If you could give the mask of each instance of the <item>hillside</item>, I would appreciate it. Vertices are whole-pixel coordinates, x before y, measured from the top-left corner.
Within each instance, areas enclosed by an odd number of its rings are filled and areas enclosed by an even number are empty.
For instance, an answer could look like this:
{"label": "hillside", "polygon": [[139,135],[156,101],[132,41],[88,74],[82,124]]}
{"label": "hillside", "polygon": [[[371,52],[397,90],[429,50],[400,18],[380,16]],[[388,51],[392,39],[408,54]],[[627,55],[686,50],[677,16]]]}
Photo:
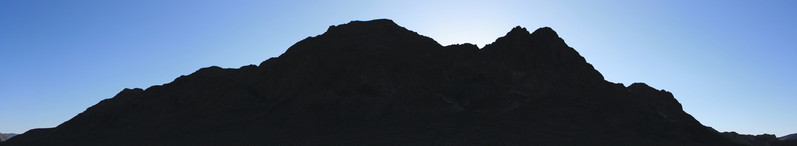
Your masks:
{"label": "hillside", "polygon": [[635,83],[628,86],[608,81],[574,49],[568,46],[552,28],[544,27],[531,32],[522,27],[516,27],[492,43],[481,48],[470,44],[443,46],[432,39],[402,27],[389,20],[382,19],[369,21],[356,21],[331,27],[321,35],[307,38],[293,45],[283,54],[260,63],[235,69],[208,67],[178,78],[170,83],[143,89],[125,89],[112,98],[103,100],[71,119],[53,128],[31,130],[1,145],[294,145],[320,144],[343,145],[622,145],[733,145],[717,132],[703,125],[685,112],[670,92],[653,88],[643,83]]}

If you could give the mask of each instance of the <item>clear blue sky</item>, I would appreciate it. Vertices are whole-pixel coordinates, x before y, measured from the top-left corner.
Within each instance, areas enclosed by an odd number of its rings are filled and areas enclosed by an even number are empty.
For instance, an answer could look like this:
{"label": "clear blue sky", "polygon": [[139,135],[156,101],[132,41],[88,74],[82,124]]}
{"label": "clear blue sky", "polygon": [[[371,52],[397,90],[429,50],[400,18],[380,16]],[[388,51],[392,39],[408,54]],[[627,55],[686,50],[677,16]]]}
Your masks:
{"label": "clear blue sky", "polygon": [[111,97],[124,88],[145,88],[166,83],[181,75],[189,74],[200,68],[214,65],[230,68],[259,63],[267,58],[278,56],[294,43],[304,38],[324,33],[328,26],[359,20],[388,18],[407,28],[435,39],[443,45],[469,42],[482,46],[493,41],[518,25],[533,29],[546,26],[553,27],[566,42],[577,50],[610,81],[622,83],[645,82],[654,87],[671,91],[683,105],[685,110],[703,123],[720,131],[733,131],[752,134],[773,133],[779,136],[797,132],[797,106],[797,77],[797,46],[797,1],[695,1],[689,0],[677,1],[641,2],[632,0],[604,2],[582,1],[482,1],[478,2],[450,1],[353,2],[305,1],[257,1],[207,0],[198,2],[185,0],[72,0],[68,1],[18,0],[1,0],[0,5],[0,110],[0,132],[20,133],[32,128],[53,127],[67,120],[103,99]]}

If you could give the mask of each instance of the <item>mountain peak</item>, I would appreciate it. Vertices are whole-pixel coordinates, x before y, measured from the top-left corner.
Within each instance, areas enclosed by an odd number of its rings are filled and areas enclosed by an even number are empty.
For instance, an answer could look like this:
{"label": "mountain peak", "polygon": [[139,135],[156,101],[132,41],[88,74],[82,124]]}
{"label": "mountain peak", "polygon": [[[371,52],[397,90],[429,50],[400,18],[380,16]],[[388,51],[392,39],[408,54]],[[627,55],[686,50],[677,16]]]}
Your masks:
{"label": "mountain peak", "polygon": [[400,26],[393,21],[389,19],[374,19],[376,20],[363,21],[355,20],[345,24],[335,25],[330,26],[325,34],[333,32],[352,32],[350,31],[360,32],[364,30],[372,31],[375,30],[379,30],[402,31],[410,31]]}
{"label": "mountain peak", "polygon": [[529,39],[545,41],[546,42],[564,43],[559,37],[558,35],[552,28],[548,27],[542,27],[537,29],[532,33],[530,33],[526,28],[519,26],[515,26],[517,27],[512,28],[506,35],[495,41],[497,42],[501,42],[502,40],[506,40],[525,41]]}
{"label": "mountain peak", "polygon": [[374,26],[393,27],[401,27],[392,20],[388,19],[375,19],[373,20],[362,21],[360,20],[350,21],[349,23],[338,25],[336,26],[355,26],[359,27],[368,26]]}
{"label": "mountain peak", "polygon": [[324,33],[315,37],[310,37],[299,42],[290,47],[281,57],[286,57],[290,56],[297,57],[311,57],[311,59],[338,59],[333,57],[327,58],[318,56],[340,56],[355,57],[372,56],[376,54],[391,56],[416,55],[424,55],[420,53],[427,51],[431,48],[443,47],[439,43],[428,37],[424,36],[400,26],[391,20],[387,19],[377,19],[368,21],[354,21],[344,24],[330,26],[328,30]]}
{"label": "mountain peak", "polygon": [[532,35],[537,36],[551,36],[558,37],[558,35],[552,28],[548,27],[543,27],[539,28],[532,33]]}
{"label": "mountain peak", "polygon": [[669,93],[668,91],[664,90],[657,89],[653,87],[648,85],[648,84],[641,82],[635,82],[628,86],[627,88],[631,90],[641,91],[652,92],[665,92]]}
{"label": "mountain peak", "polygon": [[633,88],[648,89],[655,89],[645,83],[641,82],[635,82],[633,83],[627,87],[629,88]]}
{"label": "mountain peak", "polygon": [[525,36],[530,35],[530,32],[525,28],[520,26],[516,26],[509,31],[506,36]]}
{"label": "mountain peak", "polygon": [[363,23],[378,24],[393,25],[398,26],[393,20],[389,19],[375,19],[373,20],[363,21],[357,20],[349,22],[352,23]]}
{"label": "mountain peak", "polygon": [[542,27],[537,29],[532,33],[530,33],[526,28],[519,26],[515,26],[517,27],[512,28],[506,35],[505,37],[509,37],[516,38],[514,37],[523,38],[529,38],[529,36],[536,38],[559,38],[558,34],[551,28],[549,27]]}

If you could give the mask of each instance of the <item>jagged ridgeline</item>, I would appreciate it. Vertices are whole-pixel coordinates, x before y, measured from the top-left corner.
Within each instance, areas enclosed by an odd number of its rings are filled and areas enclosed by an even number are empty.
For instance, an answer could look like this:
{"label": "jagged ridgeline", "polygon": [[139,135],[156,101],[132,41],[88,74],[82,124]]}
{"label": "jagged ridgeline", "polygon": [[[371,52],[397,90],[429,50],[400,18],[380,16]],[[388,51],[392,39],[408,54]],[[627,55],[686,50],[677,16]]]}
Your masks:
{"label": "jagged ridgeline", "polygon": [[706,127],[682,110],[681,106],[671,93],[638,82],[629,86],[606,81],[577,51],[567,45],[551,28],[544,27],[531,32],[521,27],[516,27],[493,43],[480,48],[471,44],[443,46],[432,39],[397,25],[391,20],[382,19],[369,21],[356,21],[331,27],[321,35],[307,38],[290,47],[284,54],[255,65],[232,69],[213,67],[203,68],[190,75],[180,77],[170,83],[145,89],[125,89],[114,97],[102,101],[66,122],[54,128],[31,130],[0,145],[300,145],[311,144],[354,145],[732,145],[711,128]]}

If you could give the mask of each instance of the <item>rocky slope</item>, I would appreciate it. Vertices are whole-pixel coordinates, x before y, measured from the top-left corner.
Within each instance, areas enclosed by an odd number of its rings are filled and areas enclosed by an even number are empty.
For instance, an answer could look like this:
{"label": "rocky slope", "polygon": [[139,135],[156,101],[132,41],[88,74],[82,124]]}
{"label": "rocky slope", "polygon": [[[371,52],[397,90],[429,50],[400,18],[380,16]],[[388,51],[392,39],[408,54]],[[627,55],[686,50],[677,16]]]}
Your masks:
{"label": "rocky slope", "polygon": [[324,34],[302,40],[278,57],[269,59],[257,66],[252,65],[234,69],[211,67],[201,69],[190,75],[179,77],[170,83],[145,89],[125,89],[114,97],[102,101],[66,122],[54,128],[32,130],[0,145],[265,145],[327,144],[338,145],[604,145],[734,145],[713,130],[704,126],[684,111],[670,92],[653,88],[643,83],[636,83],[629,86],[609,82],[550,28],[539,28],[532,33],[521,27],[514,28],[504,36],[480,49],[470,44],[443,46],[431,39],[401,27],[389,20],[354,21],[347,24],[332,26]]}

